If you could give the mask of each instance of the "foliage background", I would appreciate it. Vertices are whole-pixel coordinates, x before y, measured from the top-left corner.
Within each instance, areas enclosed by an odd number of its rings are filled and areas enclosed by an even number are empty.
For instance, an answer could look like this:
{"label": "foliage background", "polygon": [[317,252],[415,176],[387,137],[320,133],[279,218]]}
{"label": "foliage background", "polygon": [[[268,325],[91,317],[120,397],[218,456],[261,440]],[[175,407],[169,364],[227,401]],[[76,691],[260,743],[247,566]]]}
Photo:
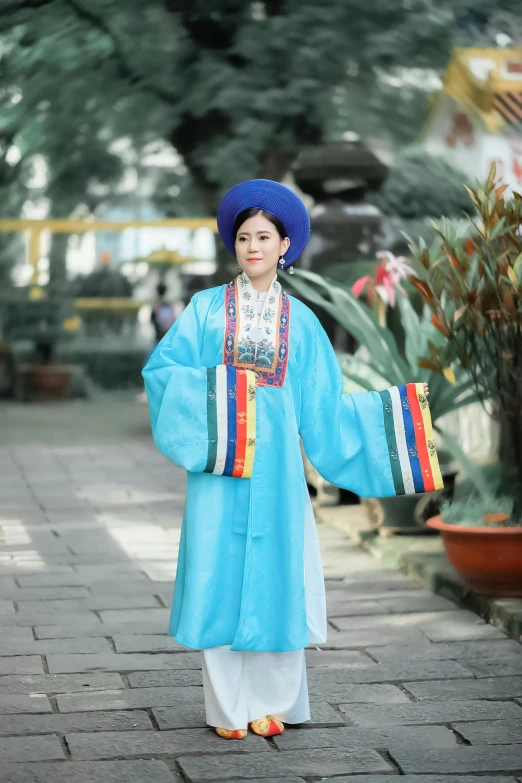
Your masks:
{"label": "foliage background", "polygon": [[0,164],[0,188],[8,185],[12,195],[27,188],[27,165],[40,154],[51,172],[43,195],[50,200],[52,214],[66,215],[80,208],[90,211],[114,190],[126,158],[116,144],[124,138],[134,152],[159,139],[175,146],[181,163],[159,188],[158,200],[170,202],[170,212],[183,214],[187,204],[211,214],[222,191],[238,180],[258,176],[282,179],[301,146],[340,137],[346,130],[387,139],[396,146],[414,141],[422,127],[430,98],[455,44],[486,42],[518,13],[516,0],[408,0],[387,4],[374,0],[268,0],[259,3],[239,0],[61,0],[4,0],[0,6],[0,145],[3,153],[16,143],[21,157],[15,177]]}

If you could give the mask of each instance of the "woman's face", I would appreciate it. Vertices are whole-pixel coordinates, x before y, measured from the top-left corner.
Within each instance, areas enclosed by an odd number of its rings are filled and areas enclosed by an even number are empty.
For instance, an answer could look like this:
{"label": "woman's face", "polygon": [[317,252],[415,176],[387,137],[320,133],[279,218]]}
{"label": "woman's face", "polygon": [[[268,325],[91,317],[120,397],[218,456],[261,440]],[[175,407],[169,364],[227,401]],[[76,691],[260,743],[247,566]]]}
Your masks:
{"label": "woman's face", "polygon": [[235,244],[236,255],[239,266],[251,279],[270,274],[275,275],[279,259],[288,249],[291,241],[287,238],[281,239],[276,227],[265,217],[260,214],[247,219],[241,226],[237,234]]}

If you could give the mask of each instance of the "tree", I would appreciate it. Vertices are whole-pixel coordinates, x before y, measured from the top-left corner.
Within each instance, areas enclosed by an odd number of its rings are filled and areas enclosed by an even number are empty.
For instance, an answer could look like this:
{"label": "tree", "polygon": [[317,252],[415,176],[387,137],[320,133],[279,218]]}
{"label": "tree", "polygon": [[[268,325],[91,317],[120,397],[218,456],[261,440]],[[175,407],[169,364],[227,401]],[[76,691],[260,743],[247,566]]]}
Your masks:
{"label": "tree", "polygon": [[[37,127],[43,114],[52,119],[52,134],[61,142],[69,140],[69,117],[79,131],[92,116],[100,123],[96,137],[107,149],[111,140],[126,136],[138,148],[148,141],[163,137],[178,150],[206,211],[213,213],[223,189],[245,178],[257,176],[282,179],[301,146],[320,143],[326,135],[365,126],[359,119],[365,115],[372,131],[380,111],[381,133],[390,123],[382,108],[401,107],[409,117],[418,106],[417,119],[424,111],[420,86],[410,91],[404,104],[404,73],[416,69],[438,73],[446,65],[452,45],[467,38],[469,27],[484,29],[495,8],[515,8],[512,0],[498,0],[493,8],[483,0],[412,1],[384,4],[378,0],[258,0],[142,0],[138,8],[125,0],[5,0],[0,11],[0,26],[13,40],[6,85],[17,85],[23,99],[15,106],[18,117]],[[42,152],[51,142],[48,133],[40,138]],[[61,159],[70,153],[65,145]],[[372,107],[364,114],[365,102]]]}

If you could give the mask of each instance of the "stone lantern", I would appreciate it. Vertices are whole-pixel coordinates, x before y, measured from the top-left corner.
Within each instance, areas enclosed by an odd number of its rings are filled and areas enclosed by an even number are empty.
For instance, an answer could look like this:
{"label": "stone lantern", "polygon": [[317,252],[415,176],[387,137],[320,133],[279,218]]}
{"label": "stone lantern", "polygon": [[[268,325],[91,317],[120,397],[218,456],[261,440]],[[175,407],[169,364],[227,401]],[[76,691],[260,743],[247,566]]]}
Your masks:
{"label": "stone lantern", "polygon": [[[299,268],[323,274],[327,272],[342,283],[349,262],[374,259],[376,251],[381,249],[382,216],[377,207],[365,201],[366,193],[380,189],[387,176],[387,167],[359,139],[328,142],[322,146],[306,148],[302,151],[293,167],[293,174],[296,185],[314,200],[310,209],[311,227],[310,240],[299,262]],[[333,343],[340,349],[349,349],[351,345],[347,334],[325,312],[317,312]]]}

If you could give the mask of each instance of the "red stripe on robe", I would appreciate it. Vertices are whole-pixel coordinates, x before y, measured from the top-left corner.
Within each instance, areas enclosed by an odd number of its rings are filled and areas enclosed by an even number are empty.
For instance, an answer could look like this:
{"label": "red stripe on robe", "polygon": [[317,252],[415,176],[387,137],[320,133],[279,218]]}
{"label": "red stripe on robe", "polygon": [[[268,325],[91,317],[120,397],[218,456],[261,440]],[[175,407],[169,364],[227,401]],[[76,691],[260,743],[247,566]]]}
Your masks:
{"label": "red stripe on robe", "polygon": [[414,426],[415,437],[418,456],[420,464],[424,486],[424,492],[434,491],[435,486],[427,447],[427,440],[424,428],[424,424],[415,384],[407,384],[406,389]]}
{"label": "red stripe on robe", "polygon": [[236,448],[234,466],[232,477],[242,477],[244,468],[247,437],[247,377],[245,371],[237,370],[236,377]]}

